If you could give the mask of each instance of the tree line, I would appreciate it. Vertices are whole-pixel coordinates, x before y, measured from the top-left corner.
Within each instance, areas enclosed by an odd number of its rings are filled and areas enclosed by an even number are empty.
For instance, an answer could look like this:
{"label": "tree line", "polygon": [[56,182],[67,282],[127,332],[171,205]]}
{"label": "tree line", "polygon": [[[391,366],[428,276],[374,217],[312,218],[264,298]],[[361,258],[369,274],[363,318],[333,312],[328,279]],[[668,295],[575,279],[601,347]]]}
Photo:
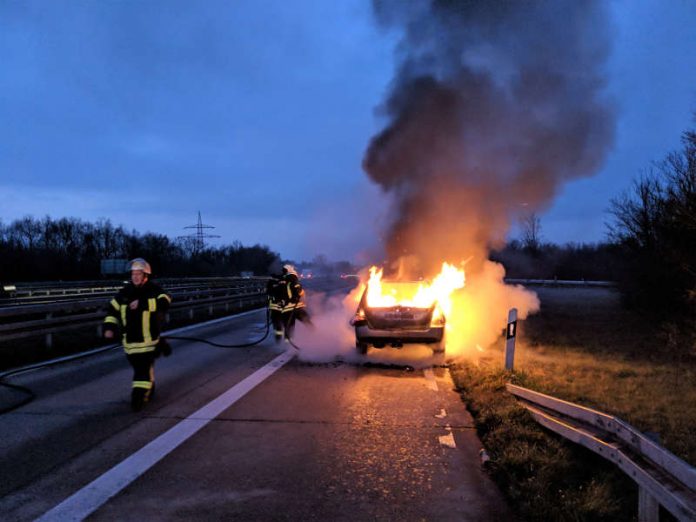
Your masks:
{"label": "tree line", "polygon": [[693,325],[696,318],[696,131],[686,131],[682,137],[682,148],[670,154],[637,179],[629,190],[611,202],[610,211],[614,218],[609,234],[620,250],[624,267],[618,279],[624,294],[627,304],[652,311],[665,316],[682,318]]}
{"label": "tree line", "polygon": [[491,258],[505,266],[507,278],[588,281],[616,281],[620,278],[622,269],[621,252],[617,244],[609,242],[585,244],[570,243],[561,245],[539,241],[532,245],[523,240],[511,240],[502,249],[492,252]]}
{"label": "tree line", "polygon": [[143,257],[151,263],[155,277],[205,276],[234,276],[246,271],[262,276],[278,270],[280,256],[264,245],[244,246],[238,241],[226,246],[201,248],[192,240],[172,240],[164,235],[125,230],[122,226],[115,226],[108,220],[99,220],[93,224],[76,218],[53,219],[47,216],[40,219],[28,216],[5,225],[0,221],[0,281],[7,282],[51,280],[84,280],[101,278],[101,261],[105,259],[131,259],[135,257]]}

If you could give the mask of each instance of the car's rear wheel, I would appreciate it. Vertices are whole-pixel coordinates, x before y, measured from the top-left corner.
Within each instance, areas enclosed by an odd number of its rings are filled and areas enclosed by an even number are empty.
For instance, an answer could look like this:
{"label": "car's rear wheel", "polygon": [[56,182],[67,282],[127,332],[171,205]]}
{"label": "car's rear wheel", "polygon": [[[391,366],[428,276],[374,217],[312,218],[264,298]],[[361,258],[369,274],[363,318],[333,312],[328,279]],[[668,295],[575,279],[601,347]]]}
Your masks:
{"label": "car's rear wheel", "polygon": [[368,348],[368,344],[363,342],[356,341],[356,348],[358,352],[362,355],[363,355],[367,354]]}

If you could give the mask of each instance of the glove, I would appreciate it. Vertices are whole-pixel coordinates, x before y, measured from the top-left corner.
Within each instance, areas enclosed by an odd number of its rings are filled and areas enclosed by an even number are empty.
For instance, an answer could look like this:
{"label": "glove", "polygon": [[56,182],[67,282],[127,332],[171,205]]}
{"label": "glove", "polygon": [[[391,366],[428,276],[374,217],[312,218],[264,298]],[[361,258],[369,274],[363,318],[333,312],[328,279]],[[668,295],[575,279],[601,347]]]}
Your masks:
{"label": "glove", "polygon": [[166,357],[168,357],[172,354],[172,350],[171,347],[166,338],[160,338],[160,339],[158,343],[158,348],[161,353]]}

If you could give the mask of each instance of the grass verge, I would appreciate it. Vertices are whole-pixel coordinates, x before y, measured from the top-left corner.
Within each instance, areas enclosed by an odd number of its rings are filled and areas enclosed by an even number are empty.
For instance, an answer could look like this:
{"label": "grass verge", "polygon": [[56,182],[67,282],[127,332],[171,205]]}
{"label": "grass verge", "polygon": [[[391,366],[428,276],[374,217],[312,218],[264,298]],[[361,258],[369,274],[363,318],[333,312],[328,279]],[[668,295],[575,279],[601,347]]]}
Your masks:
{"label": "grass verge", "polygon": [[621,309],[616,295],[605,289],[579,293],[569,290],[541,289],[542,311],[521,325],[517,348],[514,375],[503,370],[503,340],[483,353],[475,360],[460,363],[452,368],[453,377],[475,420],[480,438],[491,457],[490,472],[522,519],[573,521],[635,520],[637,515],[637,487],[611,464],[593,453],[541,428],[504,388],[505,382],[511,382],[616,415],[646,433],[659,438],[661,444],[692,465],[696,460],[696,440],[690,435],[696,423],[696,364],[689,356],[678,356],[666,349],[659,329]]}

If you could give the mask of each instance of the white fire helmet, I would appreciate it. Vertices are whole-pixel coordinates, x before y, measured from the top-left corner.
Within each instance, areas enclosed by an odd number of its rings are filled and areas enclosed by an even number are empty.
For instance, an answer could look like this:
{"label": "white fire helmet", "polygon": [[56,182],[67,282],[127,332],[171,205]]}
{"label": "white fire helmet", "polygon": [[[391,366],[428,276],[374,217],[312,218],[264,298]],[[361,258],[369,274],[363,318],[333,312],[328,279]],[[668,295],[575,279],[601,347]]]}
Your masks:
{"label": "white fire helmet", "polygon": [[128,271],[141,270],[147,275],[151,275],[151,268],[149,264],[145,259],[141,258],[135,258],[129,262],[128,267]]}
{"label": "white fire helmet", "polygon": [[288,273],[296,276],[298,275],[296,270],[294,266],[290,264],[286,264],[284,265],[283,266],[283,270]]}

